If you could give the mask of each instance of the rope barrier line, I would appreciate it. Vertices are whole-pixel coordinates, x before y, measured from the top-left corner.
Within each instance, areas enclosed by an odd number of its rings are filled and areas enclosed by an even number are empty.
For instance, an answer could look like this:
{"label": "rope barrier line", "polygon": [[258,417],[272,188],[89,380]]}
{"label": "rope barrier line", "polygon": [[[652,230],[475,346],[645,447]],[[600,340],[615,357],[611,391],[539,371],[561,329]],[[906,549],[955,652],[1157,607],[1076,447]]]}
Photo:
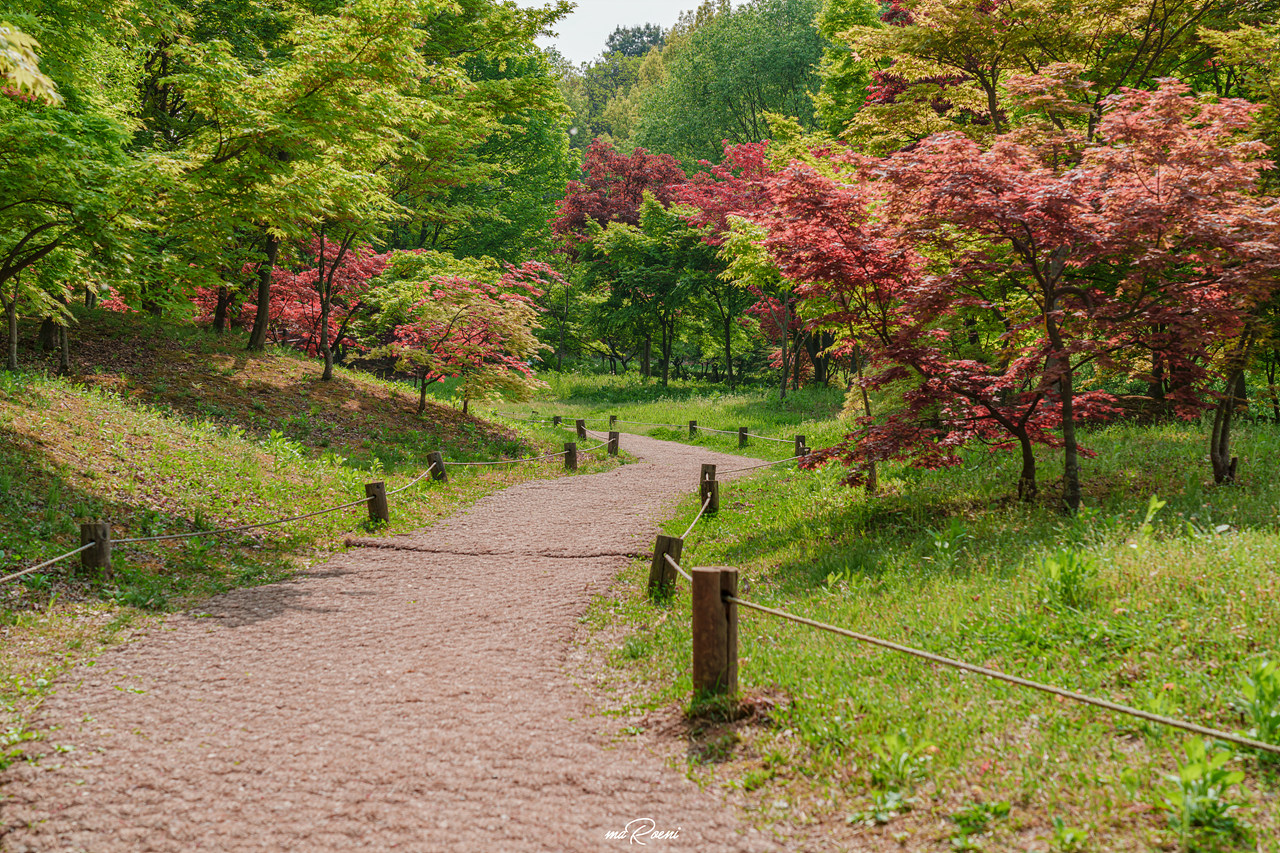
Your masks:
{"label": "rope barrier line", "polygon": [[681,575],[692,584],[692,576],[684,570],[682,566],[671,557],[669,553],[664,553],[663,556],[668,563]]}
{"label": "rope barrier line", "polygon": [[[751,433],[747,433],[747,436],[764,440],[769,441],[786,444],[794,443],[792,439],[783,439],[765,436]],[[737,433],[729,433],[733,435]]]}
{"label": "rope barrier line", "polygon": [[711,498],[709,496],[703,503],[701,508],[693,521],[685,531],[680,538],[682,539],[686,539],[703,515],[711,502]]}
{"label": "rope barrier line", "polygon": [[389,498],[390,496],[406,490],[414,485],[425,477],[436,467],[436,463],[432,462],[421,474],[409,483],[396,489],[386,493]]}
{"label": "rope barrier line", "polygon": [[358,500],[315,512],[265,522],[207,531],[199,531],[181,534],[176,534],[148,537],[131,538],[112,540],[113,545],[182,539],[205,535],[217,535],[262,528],[328,514],[359,505],[367,504],[370,498],[366,497]]}
{"label": "rope barrier line", "polygon": [[804,457],[796,455],[788,458],[746,467],[719,472],[724,475],[754,470],[796,460]]}
{"label": "rope barrier line", "polygon": [[0,579],[0,583],[4,583],[21,577],[47,567],[63,560],[81,553],[86,550],[95,546],[97,542],[90,542],[77,549],[63,554],[39,564],[6,576]]}
{"label": "rope barrier line", "polygon": [[876,646],[899,652],[946,666],[971,672],[996,680],[1025,687],[1085,704],[1187,731],[1273,754],[1280,755],[1280,746],[1138,709],[1117,703],[1034,681],[856,632],[757,604],[732,596],[725,596],[724,600],[744,607]]}

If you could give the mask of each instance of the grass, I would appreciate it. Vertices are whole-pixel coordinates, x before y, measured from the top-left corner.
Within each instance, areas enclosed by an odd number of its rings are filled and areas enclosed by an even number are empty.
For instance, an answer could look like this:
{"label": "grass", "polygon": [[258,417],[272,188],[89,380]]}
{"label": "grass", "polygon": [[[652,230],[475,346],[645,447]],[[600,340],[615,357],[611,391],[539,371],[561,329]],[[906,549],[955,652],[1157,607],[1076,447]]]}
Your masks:
{"label": "grass", "polygon": [[[689,381],[672,381],[666,389],[654,381],[638,385],[634,377],[591,374],[549,374],[539,377],[548,385],[539,398],[528,404],[502,404],[486,408],[487,416],[511,424],[520,422],[499,412],[547,419],[560,414],[570,426],[576,418],[590,418],[588,428],[605,431],[610,414],[619,417],[619,430],[767,459],[780,459],[791,456],[793,436],[803,434],[811,447],[832,443],[842,434],[840,416],[845,395],[837,388],[804,388],[779,401],[776,389],[750,388],[730,392],[722,385]],[[738,450],[737,428],[749,425],[752,433],[778,439],[772,442],[751,438],[746,448]],[[697,419],[700,430],[690,443],[687,423]],[[627,421],[667,424],[675,426],[651,426]],[[731,434],[711,433],[702,428],[719,429]]]}
{"label": "grass", "polygon": [[[0,576],[18,571],[79,546],[79,523],[98,518],[111,523],[113,540],[254,524],[363,499],[365,482],[384,480],[389,490],[409,482],[424,469],[426,452],[439,449],[450,462],[528,455],[550,449],[559,435],[549,429],[498,426],[434,402],[419,418],[413,390],[339,368],[332,383],[320,382],[318,363],[286,351],[246,354],[241,335],[223,336],[148,318],[98,313],[80,317],[72,374],[62,379],[40,370],[0,375]],[[359,505],[333,514],[235,535],[114,547],[110,576],[85,576],[76,557],[0,587],[0,708],[7,718],[5,728],[21,734],[30,712],[58,671],[120,638],[155,613],[180,608],[234,587],[268,583],[293,575],[368,528],[365,508]],[[561,475],[555,459],[542,464],[449,469],[448,485],[426,480],[392,498],[389,534],[421,527],[498,488],[524,479]],[[597,452],[581,462],[580,472],[598,471],[613,464]],[[26,363],[48,368],[27,352]]]}
{"label": "grass", "polygon": [[[1037,505],[1013,501],[1016,460],[973,451],[962,468],[933,472],[896,468],[882,472],[883,494],[874,498],[838,484],[841,470],[770,469],[722,487],[721,513],[700,523],[686,543],[682,564],[739,566],[751,600],[912,646],[1229,731],[1250,731],[1249,684],[1263,660],[1280,660],[1280,430],[1269,424],[1244,425],[1235,436],[1242,481],[1231,487],[1212,487],[1201,424],[1119,425],[1090,430],[1085,441],[1098,454],[1085,462],[1086,510],[1073,519],[1060,514],[1053,482]],[[1280,781],[1275,767],[1246,752],[1229,752],[1222,768],[1190,756],[1184,734],[933,665],[745,610],[740,615],[740,673],[747,709],[768,705],[728,728],[688,715],[689,771],[699,780],[744,791],[760,821],[798,824],[834,849],[1141,850],[1280,850]],[[622,650],[608,657],[619,685],[646,684],[626,697],[627,714],[690,706],[688,590],[663,606],[645,599],[648,561],[630,567],[613,595],[597,602],[587,621]],[[715,402],[691,397],[682,401],[609,402],[618,412],[660,406],[716,418]],[[664,529],[679,536],[698,510],[691,495]],[[758,430],[785,424],[774,403],[762,402]],[[1188,819],[1179,802],[1199,802],[1197,814],[1227,816]],[[1039,460],[1045,473],[1061,465],[1052,450]],[[828,436],[839,425],[812,423],[804,428]],[[555,410],[590,411],[574,398]],[[724,419],[744,422],[749,409]]]}

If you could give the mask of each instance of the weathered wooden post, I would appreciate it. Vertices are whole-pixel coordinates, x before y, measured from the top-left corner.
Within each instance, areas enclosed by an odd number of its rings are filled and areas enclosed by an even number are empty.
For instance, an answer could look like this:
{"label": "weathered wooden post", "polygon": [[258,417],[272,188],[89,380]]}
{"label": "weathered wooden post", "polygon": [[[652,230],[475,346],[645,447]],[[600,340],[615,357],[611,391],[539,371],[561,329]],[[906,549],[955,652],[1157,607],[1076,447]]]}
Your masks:
{"label": "weathered wooden post", "polygon": [[738,690],[737,671],[738,626],[736,605],[725,600],[726,595],[736,597],[738,588],[738,569],[731,567],[697,567],[692,570],[692,626],[693,660],[692,673],[693,687],[696,695],[718,695],[735,696]]}
{"label": "weathered wooden post", "polygon": [[608,455],[614,457],[618,456],[619,446],[619,432],[615,431],[610,431],[608,434]]}
{"label": "weathered wooden post", "polygon": [[690,440],[696,436],[698,429],[698,425],[696,420],[690,420],[688,425],[689,435]]}
{"label": "weathered wooden post", "polygon": [[427,454],[427,459],[431,466],[432,475],[432,479],[437,481],[448,482],[448,478],[442,453],[438,451],[434,451]]}
{"label": "weathered wooden post", "polygon": [[738,428],[738,447],[742,448],[747,446],[748,438],[748,428],[744,426]]}
{"label": "weathered wooden post", "polygon": [[562,416],[557,415],[552,417],[552,426],[560,426],[562,423]]}
{"label": "weathered wooden post", "polygon": [[571,471],[577,471],[577,444],[574,442],[564,442],[565,462],[565,469]]}
{"label": "weathered wooden post", "polygon": [[699,482],[699,497],[701,504],[707,505],[707,512],[718,512],[719,506],[719,496],[718,483],[716,479],[716,464],[702,464]]}
{"label": "weathered wooden post", "polygon": [[577,437],[581,440],[586,440],[587,436],[586,428],[584,419],[577,419],[575,423]]}
{"label": "weathered wooden post", "polygon": [[81,546],[92,544],[95,546],[82,552],[81,557],[82,568],[88,570],[97,568],[99,576],[109,575],[112,569],[111,558],[111,547],[110,524],[97,520],[81,524]]}
{"label": "weathered wooden post", "polygon": [[799,457],[806,455],[807,451],[807,448],[805,444],[805,436],[801,434],[796,434],[794,440],[794,456]]}
{"label": "weathered wooden post", "polygon": [[389,508],[384,480],[365,484],[369,521],[372,522],[390,523]]}
{"label": "weathered wooden post", "polygon": [[614,430],[616,426],[617,422],[617,415],[610,415],[608,425],[610,430]]}
{"label": "weathered wooden post", "polygon": [[682,552],[683,538],[659,534],[656,541],[651,567],[648,585],[648,593],[651,598],[660,598],[669,595],[674,588],[677,576],[675,568],[666,560],[664,555],[668,555],[678,563]]}

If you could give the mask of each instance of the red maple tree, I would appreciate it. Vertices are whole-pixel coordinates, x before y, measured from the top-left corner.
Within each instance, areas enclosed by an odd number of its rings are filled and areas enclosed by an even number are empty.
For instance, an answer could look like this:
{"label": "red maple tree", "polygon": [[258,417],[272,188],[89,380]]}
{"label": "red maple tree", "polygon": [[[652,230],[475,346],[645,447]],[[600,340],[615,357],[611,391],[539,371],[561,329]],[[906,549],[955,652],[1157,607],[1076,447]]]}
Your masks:
{"label": "red maple tree", "polygon": [[840,154],[827,175],[798,164],[775,179],[769,248],[786,272],[807,284],[801,295],[830,305],[827,317],[848,323],[850,340],[867,350],[877,370],[864,383],[869,388],[908,385],[901,408],[876,421],[869,418],[840,444],[815,454],[814,463],[837,458],[858,467],[850,480],[861,481],[874,461],[902,457],[926,468],[957,463],[959,447],[974,441],[1022,450],[1019,495],[1028,500],[1037,493],[1034,444],[1061,446],[1064,452],[1064,501],[1073,510],[1081,503],[1077,421],[1113,412],[1115,397],[1098,387],[1079,388],[1078,377],[1115,372],[1148,378],[1154,362],[1171,367],[1189,380],[1174,393],[1183,413],[1203,410],[1211,349],[1239,332],[1248,308],[1270,291],[1280,260],[1280,215],[1251,193],[1261,167],[1261,144],[1237,139],[1256,111],[1244,101],[1198,102],[1177,81],[1165,81],[1156,92],[1126,90],[1108,100],[1098,139],[1071,169],[1051,169],[1011,136],[999,136],[988,150],[957,134],[940,134],[882,160]]}
{"label": "red maple tree", "polygon": [[613,221],[634,225],[639,224],[639,212],[646,190],[665,206],[673,200],[686,178],[685,172],[673,156],[664,154],[651,154],[642,148],[636,148],[630,156],[616,152],[608,141],[597,138],[588,145],[583,166],[583,180],[569,181],[565,198],[560,202],[557,215],[552,224],[554,233],[572,243],[586,238],[587,221],[594,221],[603,228]]}

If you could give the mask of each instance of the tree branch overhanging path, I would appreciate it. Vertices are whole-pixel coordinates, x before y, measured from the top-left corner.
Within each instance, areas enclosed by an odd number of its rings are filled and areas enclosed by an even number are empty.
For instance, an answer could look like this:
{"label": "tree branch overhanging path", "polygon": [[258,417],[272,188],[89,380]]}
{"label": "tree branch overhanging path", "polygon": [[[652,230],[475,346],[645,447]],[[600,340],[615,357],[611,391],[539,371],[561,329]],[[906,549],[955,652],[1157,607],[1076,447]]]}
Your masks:
{"label": "tree branch overhanging path", "polygon": [[167,620],[162,628],[65,675],[35,725],[54,734],[37,745],[49,751],[37,763],[17,762],[1,778],[0,843],[11,849],[120,851],[259,850],[595,851],[626,843],[604,837],[636,818],[652,818],[659,830],[680,830],[663,850],[744,851],[786,849],[738,822],[732,809],[631,739],[613,744],[590,696],[577,682],[591,677],[566,663],[580,615],[630,558],[651,548],[656,522],[678,497],[693,490],[701,462],[732,468],[751,460],[631,435],[623,444],[643,461],[600,474],[527,482],[504,490],[424,532],[368,541],[291,582],[237,590]]}

